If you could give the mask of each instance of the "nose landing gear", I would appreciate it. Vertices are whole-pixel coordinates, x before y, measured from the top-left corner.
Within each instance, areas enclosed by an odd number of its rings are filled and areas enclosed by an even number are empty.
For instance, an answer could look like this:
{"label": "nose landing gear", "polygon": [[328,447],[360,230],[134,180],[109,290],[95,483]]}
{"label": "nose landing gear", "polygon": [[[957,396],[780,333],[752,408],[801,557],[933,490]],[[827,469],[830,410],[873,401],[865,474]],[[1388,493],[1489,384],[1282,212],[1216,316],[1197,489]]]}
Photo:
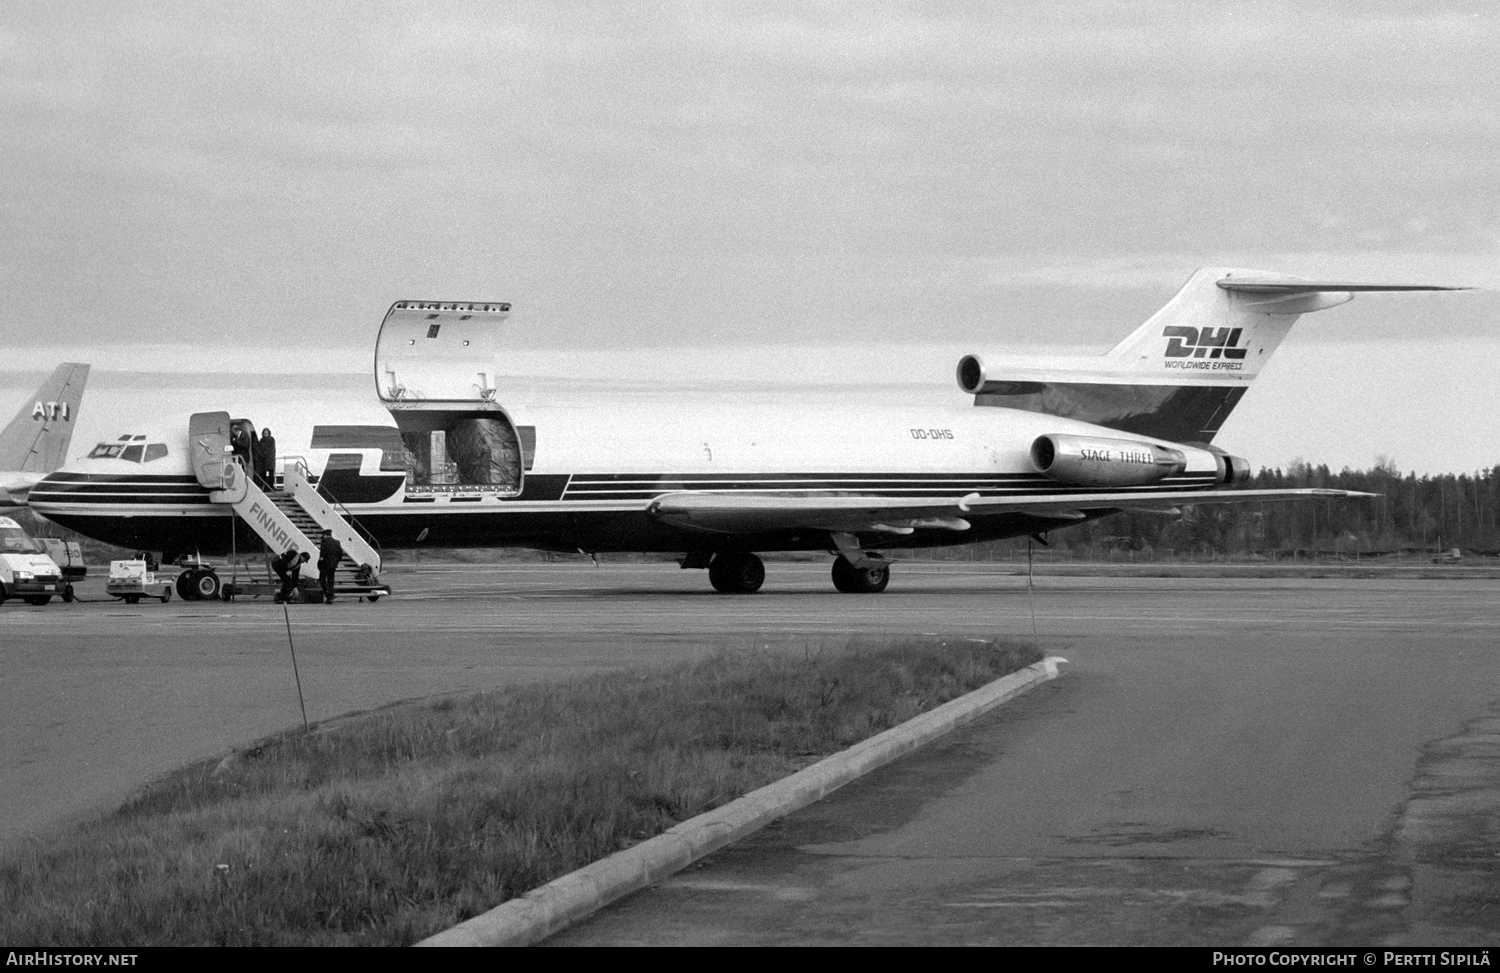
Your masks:
{"label": "nose landing gear", "polygon": [[193,567],[179,574],[176,581],[177,593],[185,600],[214,600],[220,596],[220,579],[212,569],[203,567]]}

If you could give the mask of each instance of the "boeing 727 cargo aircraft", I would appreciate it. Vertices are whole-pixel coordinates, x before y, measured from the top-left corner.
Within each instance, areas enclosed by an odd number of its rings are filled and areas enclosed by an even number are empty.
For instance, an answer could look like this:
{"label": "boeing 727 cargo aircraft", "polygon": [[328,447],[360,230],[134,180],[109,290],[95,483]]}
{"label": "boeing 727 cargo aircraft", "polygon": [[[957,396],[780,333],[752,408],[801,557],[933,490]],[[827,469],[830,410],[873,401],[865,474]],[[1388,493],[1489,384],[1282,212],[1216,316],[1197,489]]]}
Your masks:
{"label": "boeing 727 cargo aircraft", "polygon": [[551,402],[508,396],[501,331],[511,305],[492,302],[399,301],[386,314],[375,344],[375,391],[392,424],[320,426],[274,482],[257,486],[232,457],[233,421],[227,413],[201,413],[165,435],[123,430],[126,452],[102,447],[32,489],[32,507],[63,526],[126,548],[225,554],[236,546],[306,547],[321,524],[335,531],[369,578],[380,571],[377,550],[413,546],[513,546],[583,552],[672,552],[688,567],[707,567],[712,586],[721,592],[754,593],[766,574],[759,552],[829,551],[834,587],[843,592],[880,592],[890,580],[884,550],[954,545],[1037,534],[1126,510],[1174,511],[1180,505],[1349,496],[1340,490],[1235,490],[1250,475],[1249,463],[1213,445],[1215,434],[1300,315],[1342,304],[1361,291],[1447,290],[1456,288],[1315,281],[1252,270],[1200,269],[1162,310],[1104,356],[1003,361],[976,352],[959,360],[953,405],[943,407],[874,400],[821,409],[793,401],[687,409],[667,395],[654,402],[613,401],[606,390],[568,390]]}

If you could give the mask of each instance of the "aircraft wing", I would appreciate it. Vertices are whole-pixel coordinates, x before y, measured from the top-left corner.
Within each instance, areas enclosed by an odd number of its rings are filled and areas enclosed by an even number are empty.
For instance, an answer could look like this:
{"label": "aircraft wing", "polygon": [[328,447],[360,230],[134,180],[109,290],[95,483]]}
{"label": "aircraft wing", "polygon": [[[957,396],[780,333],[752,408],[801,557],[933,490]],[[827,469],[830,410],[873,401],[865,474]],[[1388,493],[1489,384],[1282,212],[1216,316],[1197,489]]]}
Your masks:
{"label": "aircraft wing", "polygon": [[815,493],[797,495],[738,492],[685,491],[665,494],[652,501],[646,511],[663,522],[681,528],[711,533],[736,534],[800,528],[841,532],[883,532],[908,535],[918,528],[941,528],[959,531],[970,529],[969,515],[1017,514],[1062,522],[1086,519],[1087,515],[1129,510],[1176,514],[1176,505],[1275,501],[1308,498],[1366,497],[1374,494],[1340,490],[1307,488],[1299,489],[1067,493],[996,497],[971,494],[958,498],[906,498],[851,494]]}

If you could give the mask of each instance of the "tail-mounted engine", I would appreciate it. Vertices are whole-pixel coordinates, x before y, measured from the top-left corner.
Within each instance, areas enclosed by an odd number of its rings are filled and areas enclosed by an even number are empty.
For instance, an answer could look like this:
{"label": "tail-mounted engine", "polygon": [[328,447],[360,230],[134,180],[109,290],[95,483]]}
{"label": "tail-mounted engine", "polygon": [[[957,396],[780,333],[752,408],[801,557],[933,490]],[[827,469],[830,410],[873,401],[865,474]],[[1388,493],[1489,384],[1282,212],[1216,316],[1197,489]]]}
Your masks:
{"label": "tail-mounted engine", "polygon": [[1193,477],[1206,475],[1212,468],[1215,486],[1235,486],[1248,481],[1251,472],[1248,461],[1211,446],[1169,446],[1143,441],[1055,434],[1039,436],[1030,447],[1030,459],[1038,472],[1058,482],[1082,487],[1109,488],[1147,485],[1187,471]]}
{"label": "tail-mounted engine", "polygon": [[1207,450],[1214,455],[1217,463],[1218,484],[1222,486],[1236,486],[1246,482],[1250,479],[1251,471],[1248,461],[1242,458],[1227,453],[1210,445]]}
{"label": "tail-mounted engine", "polygon": [[1060,482],[1078,486],[1099,487],[1135,486],[1153,483],[1183,471],[1187,465],[1187,457],[1182,451],[1146,442],[1065,435],[1042,435],[1033,442],[1029,454],[1038,472]]}
{"label": "tail-mounted engine", "polygon": [[976,394],[984,391],[987,378],[983,363],[979,356],[970,354],[962,357],[958,364],[956,372],[959,386],[965,393]]}

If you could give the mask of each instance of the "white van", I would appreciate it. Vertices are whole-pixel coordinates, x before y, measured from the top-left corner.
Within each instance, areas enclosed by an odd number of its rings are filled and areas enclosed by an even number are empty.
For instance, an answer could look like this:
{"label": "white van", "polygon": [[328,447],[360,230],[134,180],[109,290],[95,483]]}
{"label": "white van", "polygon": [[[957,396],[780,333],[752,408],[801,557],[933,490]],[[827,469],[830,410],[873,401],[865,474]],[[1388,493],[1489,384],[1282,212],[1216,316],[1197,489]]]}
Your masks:
{"label": "white van", "polygon": [[30,604],[40,606],[48,603],[54,594],[62,596],[66,590],[62,570],[24,530],[14,519],[0,516],[0,604],[9,598],[21,598]]}

